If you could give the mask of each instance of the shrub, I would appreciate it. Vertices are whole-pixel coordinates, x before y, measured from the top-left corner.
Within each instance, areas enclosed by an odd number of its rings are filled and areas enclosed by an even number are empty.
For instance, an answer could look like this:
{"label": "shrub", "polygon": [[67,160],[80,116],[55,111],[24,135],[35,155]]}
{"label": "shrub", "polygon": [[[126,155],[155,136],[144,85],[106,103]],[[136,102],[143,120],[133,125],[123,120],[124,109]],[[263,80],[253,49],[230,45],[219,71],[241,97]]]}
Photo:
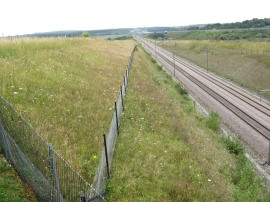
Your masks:
{"label": "shrub", "polygon": [[218,131],[220,127],[220,118],[218,114],[219,113],[213,112],[211,112],[209,117],[208,118],[206,122],[206,125],[215,132],[219,132]]}
{"label": "shrub", "polygon": [[180,84],[176,84],[176,88],[181,95],[187,95],[188,93],[186,89],[182,86]]}
{"label": "shrub", "polygon": [[84,37],[90,37],[90,36],[89,32],[83,32],[82,35]]}

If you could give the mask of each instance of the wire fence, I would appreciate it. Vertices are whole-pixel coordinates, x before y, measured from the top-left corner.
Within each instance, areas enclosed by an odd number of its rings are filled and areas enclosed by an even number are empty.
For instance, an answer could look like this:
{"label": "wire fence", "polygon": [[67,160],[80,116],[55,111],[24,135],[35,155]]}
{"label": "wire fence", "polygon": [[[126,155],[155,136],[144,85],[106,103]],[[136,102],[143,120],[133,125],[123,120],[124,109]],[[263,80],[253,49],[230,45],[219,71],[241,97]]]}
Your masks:
{"label": "wire fence", "polygon": [[81,195],[87,193],[90,195],[96,195],[105,200],[100,194],[93,189],[91,185],[82,178],[52,147],[51,144],[47,143],[37,131],[25,120],[23,116],[18,113],[13,106],[9,103],[0,95],[0,143],[5,156],[19,174],[23,181],[29,184],[35,192],[36,196],[39,201],[80,201]]}
{"label": "wire fence", "polygon": [[106,201],[104,197],[106,186],[106,182],[109,170],[111,166],[116,139],[119,132],[120,115],[121,115],[123,108],[123,102],[126,91],[128,80],[136,46],[135,46],[132,52],[124,78],[123,84],[120,89],[120,93],[118,101],[115,105],[115,109],[108,135],[107,144],[108,164],[106,161],[105,148],[103,151],[96,176],[92,185],[85,181],[81,175],[73,169],[71,165],[53,149],[52,145],[47,142],[25,119],[11,104],[0,95],[0,144],[7,160],[11,163],[22,179],[22,180],[30,185],[34,191],[38,200],[41,201],[86,201]]}
{"label": "wire fence", "polygon": [[[115,109],[108,133],[107,138],[103,138],[105,139],[104,144],[105,146],[102,152],[101,157],[101,158],[96,176],[95,175],[94,181],[92,185],[99,193],[106,193],[106,183],[109,177],[112,163],[113,159],[113,156],[117,138],[119,134],[120,118],[122,113],[124,109],[124,99],[125,97],[128,84],[130,72],[135,52],[136,48],[136,46],[135,46],[130,57],[125,76],[124,77],[123,84],[124,85],[120,86],[120,90],[119,97],[117,102],[115,102]],[[91,195],[90,198],[92,197]]]}

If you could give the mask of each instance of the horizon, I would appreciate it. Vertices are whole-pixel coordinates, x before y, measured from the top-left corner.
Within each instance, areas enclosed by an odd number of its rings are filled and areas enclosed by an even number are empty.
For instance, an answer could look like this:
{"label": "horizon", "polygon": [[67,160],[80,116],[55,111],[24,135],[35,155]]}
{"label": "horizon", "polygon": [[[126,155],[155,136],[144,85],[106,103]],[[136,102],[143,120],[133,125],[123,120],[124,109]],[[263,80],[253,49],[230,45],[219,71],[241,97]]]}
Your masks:
{"label": "horizon", "polygon": [[97,2],[90,2],[86,0],[57,0],[59,1],[50,0],[43,2],[38,2],[34,0],[26,0],[24,1],[16,0],[1,2],[2,10],[0,14],[0,34],[3,36],[9,36],[48,32],[72,30],[98,30],[113,29],[132,28],[157,27],[175,27],[201,24],[226,23],[241,22],[245,20],[250,20],[254,18],[262,19],[270,17],[268,9],[269,1],[265,0],[258,0],[255,4],[241,0],[237,1],[229,0],[221,6],[213,0],[206,0],[203,2],[196,0],[189,2],[180,2],[176,0],[169,0],[164,3],[158,3],[152,0],[147,1],[139,0],[134,3],[127,3],[127,1],[121,0],[110,1],[108,0],[101,0]]}
{"label": "horizon", "polygon": [[172,28],[179,28],[184,27],[182,28],[188,27],[204,25],[207,26],[205,25],[218,24],[216,23],[225,24],[236,23],[240,23],[247,20],[249,21],[255,19],[270,19],[268,18],[254,18],[250,19],[247,19],[242,21],[228,22],[224,23],[216,22],[212,23],[194,24],[187,25],[169,26],[158,26],[140,27],[128,27],[114,28],[96,29],[82,29],[74,30],[76,29],[70,30],[56,30],[40,32],[29,33],[18,35],[20,34],[13,35],[3,36],[3,33],[1,37],[5,37],[20,36],[29,35],[42,34],[58,32],[77,32],[90,31],[88,32],[95,31],[112,30],[129,29],[139,29],[156,28],[154,27],[159,28],[165,27]]}

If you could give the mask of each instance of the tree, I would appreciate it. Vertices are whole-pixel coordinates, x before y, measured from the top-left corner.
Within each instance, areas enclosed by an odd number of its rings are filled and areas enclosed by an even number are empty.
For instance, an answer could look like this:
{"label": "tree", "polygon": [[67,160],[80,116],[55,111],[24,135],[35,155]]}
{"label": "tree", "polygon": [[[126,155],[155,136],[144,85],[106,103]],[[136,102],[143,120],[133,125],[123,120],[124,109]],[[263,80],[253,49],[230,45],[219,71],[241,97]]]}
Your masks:
{"label": "tree", "polygon": [[83,32],[82,35],[84,37],[90,37],[90,36],[89,32]]}

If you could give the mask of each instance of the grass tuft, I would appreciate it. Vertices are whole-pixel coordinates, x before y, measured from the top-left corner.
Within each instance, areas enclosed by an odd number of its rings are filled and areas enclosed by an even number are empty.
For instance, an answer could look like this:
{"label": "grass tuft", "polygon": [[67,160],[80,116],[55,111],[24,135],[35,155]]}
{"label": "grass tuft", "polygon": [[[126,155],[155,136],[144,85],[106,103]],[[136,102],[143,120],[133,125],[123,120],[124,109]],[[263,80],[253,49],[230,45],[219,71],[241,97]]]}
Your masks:
{"label": "grass tuft", "polygon": [[185,96],[183,95],[187,96],[188,94],[187,90],[182,86],[180,84],[176,84],[175,88],[177,89],[181,96],[182,95]]}
{"label": "grass tuft", "polygon": [[206,125],[215,132],[218,132],[220,128],[220,118],[217,112],[211,112],[209,116],[206,121]]}

